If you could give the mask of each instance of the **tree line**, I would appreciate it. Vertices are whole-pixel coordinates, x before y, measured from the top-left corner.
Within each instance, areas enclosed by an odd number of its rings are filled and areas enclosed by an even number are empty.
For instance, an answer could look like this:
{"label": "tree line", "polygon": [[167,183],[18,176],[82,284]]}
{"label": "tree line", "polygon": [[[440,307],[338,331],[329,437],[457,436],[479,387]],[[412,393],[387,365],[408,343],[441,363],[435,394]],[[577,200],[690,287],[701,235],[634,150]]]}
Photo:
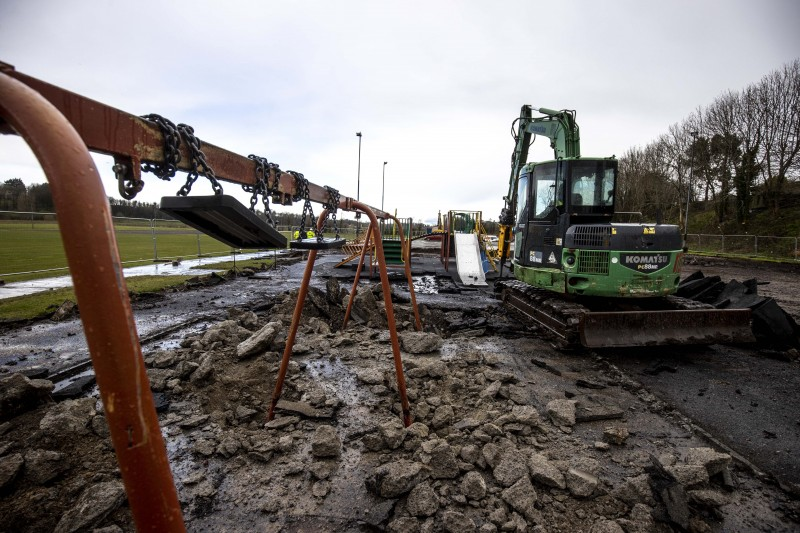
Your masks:
{"label": "tree line", "polygon": [[[55,211],[49,183],[32,184],[27,186],[18,178],[13,178],[0,183],[0,211],[14,211],[51,213]],[[169,215],[160,211],[158,203],[152,203],[108,197],[112,216],[119,217],[156,219],[172,219]],[[302,215],[298,213],[272,211],[277,226],[298,228],[302,221]],[[354,220],[346,220],[341,218],[341,211],[336,222],[340,230],[355,228],[358,222]],[[327,225],[329,231],[333,231],[333,221],[329,218]],[[305,226],[310,228],[312,222],[307,219]],[[256,210],[256,213],[263,216],[263,211]],[[317,214],[321,213],[321,207],[317,207]]]}
{"label": "tree line", "polygon": [[727,91],[705,107],[701,107],[646,146],[630,148],[620,159],[617,195],[618,211],[641,211],[650,215],[662,214],[670,221],[684,221],[687,202],[704,201],[713,206],[717,223],[722,224],[729,222],[746,223],[757,197],[760,205],[775,211],[786,205],[787,193],[800,178],[800,60],[795,60],[740,91]]}

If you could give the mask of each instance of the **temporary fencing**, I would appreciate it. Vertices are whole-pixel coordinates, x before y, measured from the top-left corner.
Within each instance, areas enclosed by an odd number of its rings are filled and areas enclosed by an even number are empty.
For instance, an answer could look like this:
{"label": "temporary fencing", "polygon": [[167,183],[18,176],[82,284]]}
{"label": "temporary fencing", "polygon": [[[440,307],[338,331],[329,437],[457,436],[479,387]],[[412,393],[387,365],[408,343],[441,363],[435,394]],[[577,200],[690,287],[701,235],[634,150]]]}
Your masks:
{"label": "temporary fencing", "polygon": [[702,234],[688,234],[687,239],[687,244],[690,252],[695,251],[725,255],[799,261],[800,255],[798,237],[785,237],[750,235],[724,235]]}

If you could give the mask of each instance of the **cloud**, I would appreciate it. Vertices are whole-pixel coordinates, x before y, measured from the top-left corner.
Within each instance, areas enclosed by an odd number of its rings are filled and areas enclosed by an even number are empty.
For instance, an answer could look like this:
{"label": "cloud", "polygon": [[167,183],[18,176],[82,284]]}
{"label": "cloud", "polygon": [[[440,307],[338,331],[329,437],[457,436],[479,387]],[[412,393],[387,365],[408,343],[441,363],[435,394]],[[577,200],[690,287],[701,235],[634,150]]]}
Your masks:
{"label": "cloud", "polygon": [[[800,47],[793,25],[800,13],[796,3],[773,0],[756,5],[742,0],[720,3],[675,2],[654,4],[634,1],[553,3],[514,1],[492,4],[474,1],[408,2],[396,3],[363,1],[233,2],[190,1],[118,3],[82,0],[72,2],[7,0],[0,5],[0,57],[23,72],[135,114],[159,113],[174,121],[191,124],[202,139],[244,155],[256,153],[352,197],[356,195],[358,167],[357,131],[362,131],[360,198],[380,207],[383,160],[386,166],[385,206],[402,216],[435,220],[438,210],[475,209],[496,220],[508,187],[512,141],[508,131],[522,104],[577,110],[585,155],[620,155],[633,145],[644,145],[695,109],[728,89],[738,90],[791,59]],[[0,137],[0,180],[17,174],[29,181],[43,181],[36,164],[19,144]],[[149,179],[142,200],[153,201],[176,186]],[[536,141],[530,159],[549,159],[552,155],[546,139]],[[108,159],[98,159],[109,192],[116,190]]]}

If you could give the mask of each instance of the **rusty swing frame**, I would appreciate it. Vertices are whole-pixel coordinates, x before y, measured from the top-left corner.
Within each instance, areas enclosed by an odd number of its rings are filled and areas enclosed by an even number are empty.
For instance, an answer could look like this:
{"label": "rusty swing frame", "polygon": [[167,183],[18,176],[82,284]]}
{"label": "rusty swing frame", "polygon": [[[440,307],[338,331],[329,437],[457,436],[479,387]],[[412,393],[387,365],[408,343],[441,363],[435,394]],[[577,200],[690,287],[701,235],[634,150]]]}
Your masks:
{"label": "rusty swing frame", "polygon": [[[142,190],[141,164],[165,162],[164,135],[154,123],[16,71],[13,66],[0,62],[0,134],[17,134],[25,140],[40,163],[49,182],[89,350],[126,493],[137,529],[174,532],[185,531],[181,510],[151,392],[121,264],[108,203],[98,171],[89,151],[113,156],[122,196]],[[411,419],[385,261],[377,219],[395,219],[392,215],[345,196],[339,203],[340,209],[365,213],[370,219],[369,239],[373,232],[387,316],[405,426],[410,425]],[[251,159],[204,142],[203,151],[219,180],[255,187],[256,163]],[[310,252],[268,416],[272,418],[282,387],[318,250]],[[266,179],[285,205],[296,192],[297,183],[291,174],[270,168]],[[327,189],[308,182],[308,200],[324,204],[330,196]],[[406,269],[417,331],[421,328],[408,261]],[[191,171],[188,148],[182,144],[177,169]],[[362,253],[343,327],[347,324],[364,257]],[[327,208],[317,222],[318,230],[324,224]]]}

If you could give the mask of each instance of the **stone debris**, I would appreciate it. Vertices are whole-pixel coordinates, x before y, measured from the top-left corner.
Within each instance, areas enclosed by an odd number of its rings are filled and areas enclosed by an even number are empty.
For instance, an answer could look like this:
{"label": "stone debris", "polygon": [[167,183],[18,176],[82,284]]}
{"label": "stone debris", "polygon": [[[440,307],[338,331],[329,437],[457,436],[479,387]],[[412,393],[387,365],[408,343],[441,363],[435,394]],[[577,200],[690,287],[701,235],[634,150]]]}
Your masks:
{"label": "stone debris", "polygon": [[365,481],[367,488],[379,496],[386,498],[394,498],[407,493],[413,489],[416,485],[428,477],[429,470],[424,464],[413,461],[401,460],[377,468]]}
{"label": "stone debris", "polygon": [[443,338],[437,334],[432,333],[412,331],[404,332],[399,335],[400,343],[403,350],[412,354],[427,354],[439,351],[444,343]]}
{"label": "stone debris", "polygon": [[[535,344],[537,365],[529,365],[531,338],[513,341],[471,337],[456,349],[438,324],[459,323],[459,335],[487,330],[499,317],[466,316],[467,312],[420,308],[429,333],[413,332],[413,315],[401,306],[396,310],[413,424],[403,427],[381,292],[362,288],[356,298],[354,322],[345,332],[337,330],[347,292],[330,282],[324,291],[311,289],[274,421],[265,422],[296,291],[275,299],[267,314],[233,309],[226,319],[184,339],[177,349],[156,349],[145,355],[151,387],[165,400],[160,420],[174,466],[184,516],[191,530],[225,530],[225,509],[233,509],[272,532],[288,526],[309,530],[374,528],[389,531],[481,531],[633,533],[679,529],[703,531],[741,499],[732,480],[732,457],[703,446],[680,448],[665,435],[639,434],[640,422],[654,416],[643,392],[615,375],[589,372],[577,381],[575,367],[592,368],[583,358],[551,365],[545,344]],[[0,491],[26,502],[12,529],[36,514],[38,530],[133,530],[101,406],[94,397],[43,405],[44,392],[14,416],[34,419],[24,445],[16,441],[17,429],[0,424]],[[36,491],[46,491],[54,498],[34,501]],[[77,443],[91,455],[83,458],[72,445]],[[334,517],[341,522],[322,524],[320,517]]]}
{"label": "stone debris", "polygon": [[408,513],[415,517],[426,517],[434,515],[439,510],[439,503],[438,498],[434,490],[428,482],[422,482],[415,486],[410,492],[406,501],[406,509]]}
{"label": "stone debris", "polygon": [[579,498],[587,498],[593,495],[599,484],[599,479],[595,476],[579,469],[571,468],[566,471],[565,478],[566,484],[568,489],[571,494]]}
{"label": "stone debris", "polygon": [[563,428],[563,427],[570,428],[576,424],[576,401],[567,399],[556,399],[547,403],[546,408],[547,414],[554,425]]}
{"label": "stone debris", "polygon": [[31,379],[19,373],[14,373],[0,379],[0,421],[5,420],[34,408],[48,398],[54,387],[53,383],[48,380],[40,379]]}
{"label": "stone debris", "polygon": [[54,530],[54,533],[71,533],[86,530],[98,524],[108,515],[118,508],[126,498],[124,487],[120,481],[109,481],[95,484],[87,488],[78,499],[74,506],[69,509],[60,519]]}
{"label": "stone debris", "polygon": [[22,455],[17,453],[2,457],[0,457],[0,492],[6,492],[9,487],[13,484],[21,472],[24,464],[24,459]]}
{"label": "stone debris", "polygon": [[566,482],[563,473],[544,456],[538,453],[532,453],[528,460],[528,467],[533,480],[545,486],[566,489]]}
{"label": "stone debris", "polygon": [[335,428],[331,426],[322,425],[317,427],[311,440],[311,452],[313,456],[318,458],[337,457],[341,456],[341,441],[337,433]]}
{"label": "stone debris", "polygon": [[629,430],[625,427],[615,426],[603,428],[603,439],[609,443],[618,446],[623,446],[629,437]]}
{"label": "stone debris", "polygon": [[283,327],[282,323],[278,321],[272,321],[265,325],[254,334],[239,344],[236,349],[236,354],[239,359],[245,359],[267,351],[271,346],[278,334],[282,331]]}
{"label": "stone debris", "polygon": [[56,451],[37,449],[26,452],[24,457],[25,463],[25,476],[27,480],[36,485],[43,485],[53,480],[63,473],[68,469],[68,465],[64,460],[64,454]]}

